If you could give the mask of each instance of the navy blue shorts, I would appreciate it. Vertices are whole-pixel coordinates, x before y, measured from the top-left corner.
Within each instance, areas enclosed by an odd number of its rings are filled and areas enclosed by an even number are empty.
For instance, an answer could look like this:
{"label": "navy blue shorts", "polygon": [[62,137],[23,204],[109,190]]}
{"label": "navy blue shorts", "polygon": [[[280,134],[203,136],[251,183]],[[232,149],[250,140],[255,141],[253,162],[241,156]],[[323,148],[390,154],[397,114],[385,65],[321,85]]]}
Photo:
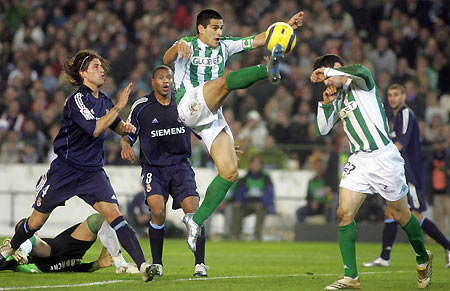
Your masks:
{"label": "navy blue shorts", "polygon": [[93,206],[96,201],[103,201],[118,204],[117,199],[108,177],[103,169],[95,171],[84,171],[73,168],[60,158],[56,158],[52,163],[48,172],[41,176],[36,185],[36,199],[32,207],[43,213],[49,213],[58,206],[63,206],[67,200],[74,196],[78,196],[90,205]]}
{"label": "navy blue shorts", "polygon": [[425,201],[423,198],[421,191],[417,188],[411,183],[408,183],[409,190],[407,198],[408,198],[408,202],[411,211],[415,211],[421,213],[427,210],[427,206]]}
{"label": "navy blue shorts", "polygon": [[195,174],[189,162],[186,160],[175,165],[167,166],[154,166],[142,165],[142,183],[146,197],[146,198],[152,195],[163,195],[166,203],[170,194],[173,199],[172,209],[177,209],[181,207],[180,204],[186,197],[194,196],[200,197],[196,189]]}

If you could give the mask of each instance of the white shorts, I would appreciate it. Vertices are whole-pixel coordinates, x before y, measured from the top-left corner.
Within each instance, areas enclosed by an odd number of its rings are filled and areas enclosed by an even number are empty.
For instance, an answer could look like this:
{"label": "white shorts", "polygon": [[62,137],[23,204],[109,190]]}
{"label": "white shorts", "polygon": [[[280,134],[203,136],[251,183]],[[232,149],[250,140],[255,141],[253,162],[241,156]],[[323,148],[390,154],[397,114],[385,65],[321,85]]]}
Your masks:
{"label": "white shorts", "polygon": [[204,83],[193,89],[187,89],[185,94],[178,105],[178,112],[181,119],[184,124],[189,127],[200,136],[207,147],[209,153],[213,142],[223,129],[230,136],[233,142],[233,135],[223,115],[221,107],[215,114],[210,111],[204,99],[203,90]]}
{"label": "white shorts", "polygon": [[356,192],[370,194],[379,193],[386,201],[398,201],[408,193],[408,187],[406,181],[404,167],[404,161],[395,145],[391,143],[386,146],[372,152],[358,152],[351,155],[343,171],[340,187],[348,189]]}

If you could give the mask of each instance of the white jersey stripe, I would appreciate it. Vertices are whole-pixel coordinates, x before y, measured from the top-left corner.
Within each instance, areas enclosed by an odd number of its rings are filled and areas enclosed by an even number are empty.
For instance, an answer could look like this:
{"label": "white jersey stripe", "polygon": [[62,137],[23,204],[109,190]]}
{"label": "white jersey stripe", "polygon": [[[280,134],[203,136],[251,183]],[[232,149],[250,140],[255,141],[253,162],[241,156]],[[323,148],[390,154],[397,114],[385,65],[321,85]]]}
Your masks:
{"label": "white jersey stripe", "polygon": [[408,108],[404,108],[402,111],[403,119],[402,134],[406,134],[407,130],[408,130],[409,118],[409,110]]}

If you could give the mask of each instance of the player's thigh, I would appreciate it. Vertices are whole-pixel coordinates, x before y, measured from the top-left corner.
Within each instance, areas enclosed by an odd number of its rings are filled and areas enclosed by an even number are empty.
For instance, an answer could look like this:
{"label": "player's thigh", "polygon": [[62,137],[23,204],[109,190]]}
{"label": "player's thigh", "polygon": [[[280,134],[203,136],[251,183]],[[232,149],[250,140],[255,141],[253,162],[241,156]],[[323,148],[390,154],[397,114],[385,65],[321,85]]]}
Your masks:
{"label": "player's thigh", "polygon": [[75,239],[82,241],[92,241],[96,240],[97,236],[97,235],[92,232],[89,228],[87,224],[87,221],[85,220],[79,225],[77,227],[72,233],[71,236]]}
{"label": "player's thigh", "polygon": [[237,164],[237,160],[232,137],[227,134],[223,129],[215,139],[212,144],[210,153],[213,160],[216,166],[221,177],[226,179],[230,181],[234,181],[238,178]]}
{"label": "player's thigh", "polygon": [[30,254],[33,256],[40,257],[49,257],[51,254],[51,247],[43,240],[39,237],[40,236],[35,235],[35,239],[36,239],[35,243]]}
{"label": "player's thigh", "polygon": [[223,102],[229,93],[230,91],[226,85],[226,74],[223,76],[213,80],[206,82],[203,87],[203,95],[206,103],[209,109],[214,113],[222,106]]}
{"label": "player's thigh", "polygon": [[340,187],[339,196],[339,204],[337,216],[338,216],[338,223],[344,225],[352,222],[355,216],[368,194],[365,194],[358,192],[342,187]]}

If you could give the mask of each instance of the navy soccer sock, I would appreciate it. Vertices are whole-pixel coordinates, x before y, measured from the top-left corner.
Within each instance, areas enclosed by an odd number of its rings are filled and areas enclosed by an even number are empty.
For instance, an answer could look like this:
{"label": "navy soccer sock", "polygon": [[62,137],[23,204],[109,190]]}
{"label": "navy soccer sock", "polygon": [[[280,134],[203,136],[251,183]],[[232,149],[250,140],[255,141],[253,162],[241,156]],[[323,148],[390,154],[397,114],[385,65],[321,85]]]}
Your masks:
{"label": "navy soccer sock", "polygon": [[18,249],[23,242],[32,237],[37,230],[30,230],[28,224],[28,219],[27,219],[17,227],[15,234],[12,239],[11,242],[11,247],[14,249]]}
{"label": "navy soccer sock", "polygon": [[385,221],[385,225],[383,231],[382,253],[381,253],[380,257],[385,260],[389,260],[392,247],[396,237],[397,231],[397,223],[392,219],[386,219]]}
{"label": "navy soccer sock", "polygon": [[120,216],[110,223],[110,226],[115,230],[120,243],[122,246],[128,253],[132,258],[136,264],[139,269],[141,264],[145,262],[145,259],[141,248],[137,239],[135,231],[130,227],[126,221],[123,216]]}
{"label": "navy soccer sock", "polygon": [[196,252],[194,253],[195,257],[195,264],[199,264],[204,263],[205,251],[205,228],[203,225],[202,229],[201,234],[197,239],[196,244]]}
{"label": "navy soccer sock", "polygon": [[424,216],[423,222],[422,220],[421,226],[424,232],[428,235],[447,250],[450,250],[450,243],[449,241],[442,233],[433,222],[425,217]]}
{"label": "navy soccer sock", "polygon": [[162,260],[163,246],[165,230],[164,229],[164,224],[160,226],[157,225],[150,222],[149,229],[149,238],[151,250],[152,260],[153,264],[162,264]]}

